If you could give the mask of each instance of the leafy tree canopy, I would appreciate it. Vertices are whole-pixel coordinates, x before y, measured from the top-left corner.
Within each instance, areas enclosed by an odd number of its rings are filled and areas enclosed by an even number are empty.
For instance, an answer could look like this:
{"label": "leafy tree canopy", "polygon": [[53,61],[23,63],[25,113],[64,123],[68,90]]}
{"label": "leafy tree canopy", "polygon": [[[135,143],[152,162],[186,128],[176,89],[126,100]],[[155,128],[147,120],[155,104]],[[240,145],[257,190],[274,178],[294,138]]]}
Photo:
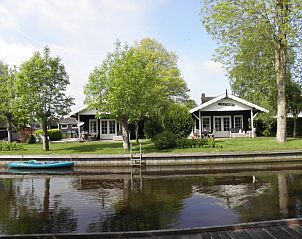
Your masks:
{"label": "leafy tree canopy", "polygon": [[22,93],[21,95],[24,106],[31,111],[32,115],[41,122],[43,133],[43,145],[45,150],[49,149],[47,133],[47,120],[52,116],[58,116],[65,115],[70,111],[70,107],[73,103],[73,98],[65,95],[66,88],[69,84],[69,78],[64,66],[59,57],[51,57],[49,48],[45,46],[43,53],[35,52],[32,57],[21,65],[19,74],[18,75],[18,84],[19,88]]}
{"label": "leafy tree canopy", "polygon": [[185,82],[181,76],[177,64],[177,57],[174,53],[165,49],[164,46],[153,39],[147,38],[131,46],[127,45],[123,45],[117,40],[114,51],[107,56],[100,67],[96,67],[90,75],[89,80],[85,87],[86,102],[90,108],[97,108],[99,118],[110,111],[111,116],[120,122],[123,128],[124,142],[124,147],[129,149],[128,124],[139,120],[158,111],[172,102],[184,101],[189,98],[187,94],[188,90]]}
{"label": "leafy tree canopy", "polygon": [[302,5],[300,0],[278,0],[274,1],[262,0],[240,0],[236,1],[228,0],[203,0],[202,21],[208,32],[218,42],[219,46],[217,50],[216,59],[224,64],[229,73],[233,90],[246,98],[255,97],[267,105],[271,106],[274,101],[276,102],[277,114],[277,142],[284,142],[286,138],[286,83],[288,79],[296,76],[292,71],[298,72],[299,67],[297,65],[301,50]]}

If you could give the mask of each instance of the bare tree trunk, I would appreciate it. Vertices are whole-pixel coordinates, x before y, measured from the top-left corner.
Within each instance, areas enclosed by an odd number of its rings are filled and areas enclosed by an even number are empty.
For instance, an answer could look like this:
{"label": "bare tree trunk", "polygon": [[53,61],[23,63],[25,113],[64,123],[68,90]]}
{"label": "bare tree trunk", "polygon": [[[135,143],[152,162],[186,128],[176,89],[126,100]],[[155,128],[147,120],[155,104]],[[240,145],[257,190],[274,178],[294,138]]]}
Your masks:
{"label": "bare tree trunk", "polygon": [[130,149],[130,142],[129,135],[128,120],[126,119],[122,119],[124,120],[121,120],[122,131],[123,143],[123,147],[124,149],[129,151]]}
{"label": "bare tree trunk", "polygon": [[42,121],[41,124],[43,132],[42,138],[43,144],[43,150],[45,151],[49,151],[49,142],[48,138],[47,123],[47,119],[46,117],[42,117]]}
{"label": "bare tree trunk", "polygon": [[293,137],[296,138],[296,134],[297,122],[298,118],[297,115],[293,115]]}
{"label": "bare tree trunk", "polygon": [[136,142],[139,143],[138,133],[139,131],[139,122],[136,121],[135,124],[135,130]]}
{"label": "bare tree trunk", "polygon": [[8,138],[8,142],[12,142],[12,125],[11,118],[9,117],[7,117],[7,130]]}
{"label": "bare tree trunk", "polygon": [[286,108],[286,97],[285,93],[286,77],[286,70],[285,51],[285,47],[281,39],[279,44],[278,47],[275,52],[275,68],[276,72],[277,88],[278,93],[277,94],[277,130],[276,141],[279,143],[284,143],[286,140],[286,115],[287,117]]}

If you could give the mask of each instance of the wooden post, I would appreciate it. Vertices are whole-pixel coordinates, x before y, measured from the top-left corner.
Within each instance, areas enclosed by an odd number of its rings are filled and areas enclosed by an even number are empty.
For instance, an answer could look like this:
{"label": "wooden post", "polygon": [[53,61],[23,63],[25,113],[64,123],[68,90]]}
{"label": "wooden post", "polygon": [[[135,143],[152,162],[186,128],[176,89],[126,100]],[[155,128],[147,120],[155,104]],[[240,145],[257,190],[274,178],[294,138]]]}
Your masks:
{"label": "wooden post", "polygon": [[253,139],[254,137],[254,128],[253,115],[253,109],[251,109],[251,135]]}
{"label": "wooden post", "polygon": [[78,112],[78,118],[77,116],[78,120],[78,139],[80,139],[81,130],[80,129],[81,125],[80,127],[80,116]]}
{"label": "wooden post", "polygon": [[202,133],[201,124],[201,113],[199,109],[199,137],[201,138]]}

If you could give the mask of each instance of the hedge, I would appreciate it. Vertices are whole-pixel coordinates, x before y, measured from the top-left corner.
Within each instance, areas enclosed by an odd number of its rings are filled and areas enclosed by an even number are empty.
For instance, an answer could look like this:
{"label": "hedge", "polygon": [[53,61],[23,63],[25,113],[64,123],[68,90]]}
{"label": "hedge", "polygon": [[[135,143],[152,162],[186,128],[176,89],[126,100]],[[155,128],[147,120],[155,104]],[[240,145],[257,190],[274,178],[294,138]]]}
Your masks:
{"label": "hedge", "polygon": [[[58,129],[49,129],[48,132],[49,140],[52,141],[61,140],[63,136],[62,137],[62,132]],[[39,136],[43,134],[43,131],[41,130],[36,130],[35,133],[36,136]]]}

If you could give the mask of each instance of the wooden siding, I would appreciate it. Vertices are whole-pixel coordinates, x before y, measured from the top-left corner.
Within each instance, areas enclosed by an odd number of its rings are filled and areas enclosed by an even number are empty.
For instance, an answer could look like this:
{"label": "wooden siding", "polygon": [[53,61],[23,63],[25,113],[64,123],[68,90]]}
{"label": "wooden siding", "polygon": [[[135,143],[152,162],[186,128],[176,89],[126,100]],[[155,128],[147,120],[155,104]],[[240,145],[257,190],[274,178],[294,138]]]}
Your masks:
{"label": "wooden siding", "polygon": [[[248,120],[251,116],[251,111],[230,111],[226,112],[214,111],[202,111],[201,113],[201,117],[206,116],[212,117],[211,118],[212,131],[213,131],[214,123],[214,116],[231,116],[231,128],[235,127],[234,126],[234,116],[237,115],[242,115],[243,117],[243,130],[245,131],[249,130],[249,127]],[[196,128],[199,129],[198,120],[196,120]]]}

